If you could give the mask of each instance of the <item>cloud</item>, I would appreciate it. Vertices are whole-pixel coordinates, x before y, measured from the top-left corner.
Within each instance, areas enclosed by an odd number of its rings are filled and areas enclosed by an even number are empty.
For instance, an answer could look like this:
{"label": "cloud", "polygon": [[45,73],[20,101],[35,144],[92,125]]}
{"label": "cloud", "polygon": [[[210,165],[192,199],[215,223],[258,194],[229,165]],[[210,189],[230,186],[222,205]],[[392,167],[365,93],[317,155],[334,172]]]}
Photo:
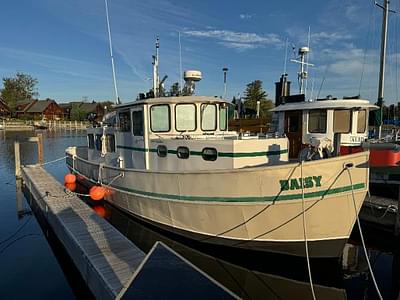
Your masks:
{"label": "cloud", "polygon": [[273,45],[278,47],[282,46],[283,42],[278,35],[270,33],[261,35],[256,33],[241,32],[237,32],[228,30],[207,30],[205,31],[189,30],[184,32],[185,35],[194,37],[203,38],[213,39],[217,41],[221,44],[229,48],[242,50],[258,48],[267,45]]}
{"label": "cloud", "polygon": [[322,32],[311,33],[311,42],[314,43],[319,43],[323,42],[327,44],[331,44],[340,41],[350,40],[353,38],[351,34],[346,33],[334,32],[330,32],[320,31]]}
{"label": "cloud", "polygon": [[244,20],[249,19],[251,19],[254,15],[246,13],[245,14],[241,14],[239,15],[240,19]]}

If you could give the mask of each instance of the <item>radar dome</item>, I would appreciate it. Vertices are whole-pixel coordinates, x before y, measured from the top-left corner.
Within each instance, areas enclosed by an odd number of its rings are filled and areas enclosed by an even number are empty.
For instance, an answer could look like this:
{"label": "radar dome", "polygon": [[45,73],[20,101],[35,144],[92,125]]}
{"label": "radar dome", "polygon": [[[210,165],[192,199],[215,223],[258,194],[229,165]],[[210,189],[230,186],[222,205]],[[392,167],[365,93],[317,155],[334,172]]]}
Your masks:
{"label": "radar dome", "polygon": [[184,72],[184,80],[187,81],[192,81],[196,82],[201,80],[202,79],[202,75],[201,71],[193,70],[188,70]]}

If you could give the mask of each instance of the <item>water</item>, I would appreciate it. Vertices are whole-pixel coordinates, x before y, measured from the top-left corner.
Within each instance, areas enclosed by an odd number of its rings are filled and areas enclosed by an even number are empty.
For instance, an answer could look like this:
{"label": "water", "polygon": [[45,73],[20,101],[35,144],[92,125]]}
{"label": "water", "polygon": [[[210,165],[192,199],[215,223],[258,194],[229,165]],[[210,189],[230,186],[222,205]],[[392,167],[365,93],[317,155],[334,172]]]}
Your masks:
{"label": "water", "polygon": [[[57,239],[48,228],[42,229],[34,215],[30,214],[30,209],[21,193],[16,191],[14,176],[14,156],[13,141],[17,139],[22,141],[29,136],[33,136],[35,132],[0,132],[0,283],[1,299],[53,299],[93,298]],[[305,260],[272,255],[250,255],[245,252],[230,251],[188,242],[134,220],[115,208],[105,203],[95,209],[144,251],[148,252],[156,240],[160,240],[164,242],[212,277],[239,296],[248,299],[311,299],[307,270]],[[346,247],[342,261],[335,259],[312,261],[311,266],[317,299],[373,299],[377,298],[358,237],[355,230],[350,242]],[[400,244],[394,237],[364,226],[364,232],[372,265],[384,299],[397,299],[399,295],[400,275]],[[72,145],[85,145],[86,139],[83,132],[57,131],[59,132],[44,132],[45,161],[51,161],[64,156],[65,148]],[[37,159],[36,145],[32,143],[22,143],[21,148],[22,164],[35,163]],[[61,181],[67,170],[63,161],[48,165],[45,168]],[[164,278],[170,286],[174,284],[173,278]],[[179,298],[178,290],[175,298]]]}

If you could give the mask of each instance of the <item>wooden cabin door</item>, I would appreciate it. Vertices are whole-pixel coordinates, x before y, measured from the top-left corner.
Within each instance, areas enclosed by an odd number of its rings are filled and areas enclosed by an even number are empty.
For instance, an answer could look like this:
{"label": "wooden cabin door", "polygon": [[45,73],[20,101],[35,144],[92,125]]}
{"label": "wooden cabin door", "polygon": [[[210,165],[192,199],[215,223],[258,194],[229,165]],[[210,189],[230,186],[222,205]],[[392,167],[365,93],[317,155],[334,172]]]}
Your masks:
{"label": "wooden cabin door", "polygon": [[285,133],[289,140],[289,158],[298,158],[299,153],[301,149],[302,141],[302,111],[286,111],[285,114]]}

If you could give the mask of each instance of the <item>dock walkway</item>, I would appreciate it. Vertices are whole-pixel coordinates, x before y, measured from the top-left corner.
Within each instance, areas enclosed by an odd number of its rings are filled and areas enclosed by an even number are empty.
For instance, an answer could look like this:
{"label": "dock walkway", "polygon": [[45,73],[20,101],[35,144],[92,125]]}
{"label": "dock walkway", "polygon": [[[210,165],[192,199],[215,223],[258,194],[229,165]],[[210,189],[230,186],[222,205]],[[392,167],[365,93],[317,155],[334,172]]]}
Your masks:
{"label": "dock walkway", "polygon": [[47,220],[73,260],[96,299],[115,299],[122,289],[128,286],[132,277],[145,257],[144,253],[110,224],[97,215],[94,211],[75,195],[66,192],[63,185],[56,180],[41,167],[35,166],[22,167],[22,178],[43,212]]}

